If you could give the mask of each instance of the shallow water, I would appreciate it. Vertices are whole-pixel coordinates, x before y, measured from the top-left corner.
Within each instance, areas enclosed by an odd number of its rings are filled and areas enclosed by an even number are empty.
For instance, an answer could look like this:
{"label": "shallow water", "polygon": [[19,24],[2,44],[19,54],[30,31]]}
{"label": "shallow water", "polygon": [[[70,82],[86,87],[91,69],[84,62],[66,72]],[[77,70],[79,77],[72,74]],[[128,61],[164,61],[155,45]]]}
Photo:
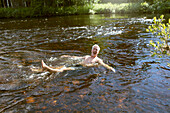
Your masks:
{"label": "shallow water", "polygon": [[[170,62],[170,57],[165,56],[161,58],[151,57],[150,51],[154,49],[149,46],[149,40],[158,40],[150,33],[145,32],[145,29],[151,24],[152,20],[150,16],[143,16],[121,15],[81,15],[77,16],[66,16],[46,18],[24,19],[10,19],[0,20],[0,102],[0,112],[12,112],[16,113],[21,112],[111,112],[136,112],[140,113],[145,112],[162,112],[169,113],[170,93],[169,85],[170,71],[161,68],[160,66],[166,66],[167,62]],[[61,73],[37,72],[33,72],[29,69],[34,67],[39,68],[41,67],[40,61],[43,59],[48,65],[57,66],[76,64],[76,61],[68,59],[60,58],[61,55],[74,55],[81,56],[90,54],[91,46],[96,43],[100,45],[101,49],[99,56],[106,63],[115,68],[117,72],[114,73],[101,66],[95,67],[81,67],[75,70],[65,71]]]}

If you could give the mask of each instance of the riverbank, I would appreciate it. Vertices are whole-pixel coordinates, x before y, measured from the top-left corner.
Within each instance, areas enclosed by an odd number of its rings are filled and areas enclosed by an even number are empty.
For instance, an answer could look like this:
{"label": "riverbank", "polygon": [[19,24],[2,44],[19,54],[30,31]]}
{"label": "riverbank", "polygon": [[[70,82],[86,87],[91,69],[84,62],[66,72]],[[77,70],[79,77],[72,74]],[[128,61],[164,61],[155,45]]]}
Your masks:
{"label": "riverbank", "polygon": [[[157,10],[158,5],[149,5],[149,4],[145,2],[143,3],[130,3],[112,4],[113,3],[98,4],[79,6],[60,7],[41,7],[39,6],[35,7],[17,8],[0,8],[0,18],[22,18],[41,17],[57,16],[66,15],[72,15],[89,14],[109,14],[107,13],[116,14],[123,14],[140,13],[140,14],[147,13],[169,13],[170,11],[170,7],[168,7],[169,2],[160,6],[159,5],[159,10]],[[166,6],[167,4],[167,8]]]}

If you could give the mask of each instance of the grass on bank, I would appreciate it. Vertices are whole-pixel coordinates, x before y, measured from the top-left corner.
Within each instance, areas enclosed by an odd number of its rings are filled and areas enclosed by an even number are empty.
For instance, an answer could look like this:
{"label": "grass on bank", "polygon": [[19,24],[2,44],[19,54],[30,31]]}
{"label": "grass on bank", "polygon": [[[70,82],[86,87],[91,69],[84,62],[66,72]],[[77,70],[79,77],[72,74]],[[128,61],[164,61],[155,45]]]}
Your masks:
{"label": "grass on bank", "polygon": [[[79,6],[61,7],[42,7],[38,6],[36,7],[18,8],[0,8],[0,18],[17,18],[34,17],[50,16],[67,15],[71,15],[88,14],[98,14],[103,13],[101,14],[110,13],[124,14],[131,13],[151,13],[155,11],[155,7],[157,6],[151,6],[147,3],[145,2],[143,3],[128,3],[114,4],[110,3],[100,4],[87,5],[83,6]],[[162,7],[162,10],[160,6],[158,11],[162,12],[169,11],[170,9],[170,7]],[[164,5],[166,5],[165,3]]]}
{"label": "grass on bank", "polygon": [[67,15],[72,15],[87,14],[91,14],[108,13],[126,13],[129,6],[129,3],[115,4],[108,3],[106,4],[97,4],[81,6],[59,7],[58,8],[54,7],[37,7],[17,8],[0,8],[0,18],[18,18],[33,17],[50,16]]}

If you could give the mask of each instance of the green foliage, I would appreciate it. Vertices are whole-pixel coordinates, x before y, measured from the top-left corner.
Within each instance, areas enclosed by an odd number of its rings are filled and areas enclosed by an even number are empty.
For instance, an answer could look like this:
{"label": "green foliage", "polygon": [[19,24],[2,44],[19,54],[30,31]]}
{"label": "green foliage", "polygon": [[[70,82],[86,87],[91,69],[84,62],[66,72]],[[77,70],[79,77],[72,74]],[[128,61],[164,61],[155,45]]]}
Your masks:
{"label": "green foliage", "polygon": [[138,14],[145,13],[169,13],[170,11],[170,2],[169,2],[165,0],[147,0],[147,2],[139,2],[115,4],[109,3],[98,4],[98,2],[101,0],[23,0],[19,2],[10,0],[12,1],[9,2],[15,2],[13,6],[13,8],[7,7],[9,8],[0,8],[0,18],[12,18],[10,17],[19,18],[32,17],[49,16],[66,15],[79,14],[83,14],[108,13],[117,13],[121,14],[130,13],[134,13]]}
{"label": "green foliage", "polygon": [[149,4],[146,2],[144,2],[139,5],[141,5],[140,10],[144,13],[146,13],[148,10]]}
{"label": "green foliage", "polygon": [[49,16],[64,15],[81,14],[87,14],[104,13],[125,13],[126,9],[129,5],[128,3],[120,4],[114,4],[108,3],[106,4],[89,4],[81,6],[73,5],[75,6],[62,7],[64,6],[57,7],[53,7],[45,6],[37,5],[37,6],[32,4],[33,6],[34,7],[20,8],[0,8],[0,18],[9,18],[13,17],[18,18],[32,17]]}
{"label": "green foliage", "polygon": [[92,5],[85,5],[83,6],[73,6],[65,7],[57,8],[56,15],[66,15],[79,14],[89,14],[89,10],[92,9]]}
{"label": "green foliage", "polygon": [[77,14],[89,14],[91,9],[93,8],[93,5],[86,5],[84,6],[77,6]]}
{"label": "green foliage", "polygon": [[108,3],[106,4],[94,4],[94,7],[91,9],[96,13],[125,13],[127,9],[128,6],[129,8],[129,3],[116,4]]}
{"label": "green foliage", "polygon": [[170,9],[170,2],[168,2],[168,0],[167,1],[163,0],[154,0],[153,4],[150,4],[150,6],[148,10],[149,10],[153,13],[169,13]]}
{"label": "green foliage", "polygon": [[20,8],[16,9],[12,8],[7,8],[3,9],[5,8],[0,8],[0,18],[11,18],[12,17],[19,18],[32,17],[33,15],[33,13],[32,10],[33,12],[32,8]]}
{"label": "green foliage", "polygon": [[141,7],[141,3],[129,3],[131,4],[127,7],[126,12],[127,13],[139,13],[141,10],[140,11]]}
{"label": "green foliage", "polygon": [[93,10],[97,13],[114,13],[115,11],[115,6],[114,8],[113,4],[109,3],[105,4],[95,4]]}
{"label": "green foliage", "polygon": [[150,41],[150,45],[155,48],[155,49],[152,56],[158,55],[156,56],[162,57],[162,55],[166,55],[165,54],[169,56],[170,56],[170,45],[169,47],[168,42],[170,39],[170,18],[168,23],[163,23],[164,19],[164,15],[161,15],[160,18],[157,19],[156,17],[153,18],[153,22],[155,22],[145,30],[148,32],[150,32],[160,39],[162,41],[153,42],[153,40]]}
{"label": "green foliage", "polygon": [[170,12],[170,2],[169,2],[165,0],[143,0],[146,2],[131,3],[129,7],[127,7],[126,13],[148,13],[161,14],[159,13],[163,14],[168,13]]}

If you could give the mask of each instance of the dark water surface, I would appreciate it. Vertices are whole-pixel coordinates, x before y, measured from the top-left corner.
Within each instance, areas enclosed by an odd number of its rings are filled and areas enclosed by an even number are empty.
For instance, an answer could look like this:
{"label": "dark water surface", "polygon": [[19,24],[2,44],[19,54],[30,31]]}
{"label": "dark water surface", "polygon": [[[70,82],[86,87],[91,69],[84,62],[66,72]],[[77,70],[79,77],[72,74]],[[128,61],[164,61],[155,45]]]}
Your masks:
{"label": "dark water surface", "polygon": [[[80,16],[67,16],[47,18],[12,20],[13,19],[0,20],[0,112],[11,113],[20,113],[35,112],[39,113],[64,112],[95,112],[99,113],[110,112],[110,113],[125,112],[133,113],[134,112],[141,113],[145,112],[166,113],[170,112],[169,108],[170,98],[170,71],[160,68],[170,62],[170,57],[165,56],[161,58],[152,57],[150,52],[153,48],[148,45],[150,40],[157,40],[151,34],[144,31],[152,21],[151,17],[123,15],[82,15]],[[101,66],[97,67],[85,67],[70,71],[66,71],[59,73],[50,74],[49,72],[32,72],[29,68],[36,67],[41,67],[40,61],[43,59],[48,65],[58,66],[65,65],[70,65],[75,62],[69,59],[60,58],[61,55],[76,55],[81,56],[90,54],[91,46],[96,43],[100,45],[101,49],[99,56],[106,63],[115,68],[118,72],[114,73]]]}

